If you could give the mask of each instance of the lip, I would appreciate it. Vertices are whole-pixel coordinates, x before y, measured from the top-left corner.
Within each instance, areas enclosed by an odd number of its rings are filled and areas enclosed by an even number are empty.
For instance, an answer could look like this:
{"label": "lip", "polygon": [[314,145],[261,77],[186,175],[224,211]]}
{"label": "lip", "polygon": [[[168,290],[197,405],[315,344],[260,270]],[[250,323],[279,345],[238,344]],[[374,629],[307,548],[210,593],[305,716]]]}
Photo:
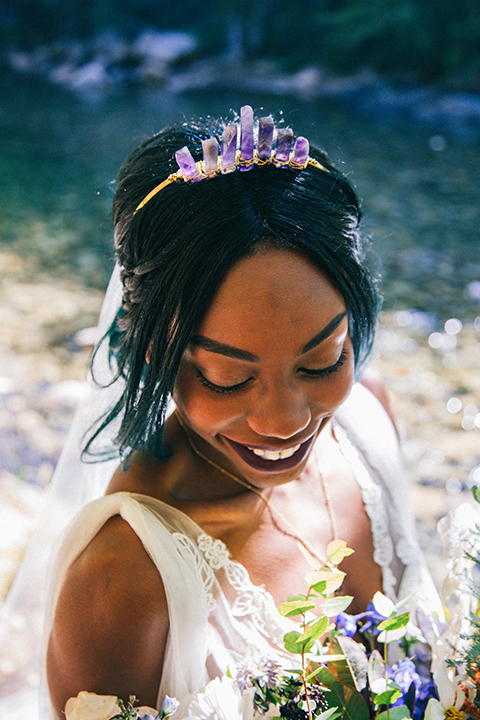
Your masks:
{"label": "lip", "polygon": [[251,445],[247,446],[236,442],[225,436],[223,437],[244,462],[254,469],[263,473],[276,473],[292,469],[300,465],[308,454],[315,439],[316,433],[301,443],[299,449],[291,456],[285,459],[269,460],[260,457],[254,454],[249,448],[253,448],[265,450],[283,450],[288,448],[275,448],[264,446]]}

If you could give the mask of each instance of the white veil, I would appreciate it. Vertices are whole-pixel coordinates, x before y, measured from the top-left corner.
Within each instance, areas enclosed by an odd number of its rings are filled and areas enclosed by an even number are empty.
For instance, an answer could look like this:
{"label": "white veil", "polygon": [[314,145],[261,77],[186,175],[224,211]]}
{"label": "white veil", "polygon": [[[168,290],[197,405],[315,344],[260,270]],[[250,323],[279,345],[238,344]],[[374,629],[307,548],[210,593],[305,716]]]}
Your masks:
{"label": "white veil", "polygon": [[[119,461],[118,456],[106,462],[85,463],[80,460],[85,435],[91,427],[115,402],[122,390],[123,381],[119,380],[105,387],[113,378],[109,363],[107,343],[103,343],[95,355],[95,383],[89,374],[85,395],[77,410],[65,445],[48,489],[36,529],[27,547],[22,563],[3,607],[0,620],[0,720],[45,720],[51,717],[46,687],[44,661],[46,640],[43,636],[43,627],[49,592],[52,557],[59,544],[60,535],[82,506],[104,494],[110,478]],[[122,290],[118,264],[112,274],[99,318],[97,341],[107,332],[121,304]],[[101,436],[104,443],[112,442],[116,427],[108,427]]]}

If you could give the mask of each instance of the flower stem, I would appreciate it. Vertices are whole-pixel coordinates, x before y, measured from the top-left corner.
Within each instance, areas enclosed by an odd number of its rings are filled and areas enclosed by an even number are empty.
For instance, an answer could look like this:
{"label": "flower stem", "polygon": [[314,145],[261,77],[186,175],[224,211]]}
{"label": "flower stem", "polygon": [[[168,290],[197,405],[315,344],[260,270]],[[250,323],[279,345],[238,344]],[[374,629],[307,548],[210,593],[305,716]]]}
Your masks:
{"label": "flower stem", "polygon": [[[301,658],[302,666],[302,678],[304,689],[305,697],[307,708],[308,720],[312,720],[312,715],[308,691],[306,674],[305,659],[305,645],[303,645],[302,650]],[[302,617],[303,631],[305,632],[307,627],[306,618],[303,612]],[[307,600],[313,588],[310,587],[307,594]]]}
{"label": "flower stem", "polygon": [[[387,643],[385,639],[384,644],[384,651],[383,658],[384,656],[385,676],[386,681],[387,679]],[[387,713],[387,720],[390,720],[390,715],[389,711],[390,709],[390,705],[388,704],[386,709]]]}

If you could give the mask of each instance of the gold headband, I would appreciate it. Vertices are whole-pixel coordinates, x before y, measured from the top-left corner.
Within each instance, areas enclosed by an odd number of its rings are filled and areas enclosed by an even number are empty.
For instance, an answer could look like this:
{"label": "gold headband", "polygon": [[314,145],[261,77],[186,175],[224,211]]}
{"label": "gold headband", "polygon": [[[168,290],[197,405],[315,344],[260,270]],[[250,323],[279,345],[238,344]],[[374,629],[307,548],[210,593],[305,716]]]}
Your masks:
{"label": "gold headband", "polygon": [[186,182],[195,182],[236,171],[249,171],[256,165],[265,165],[272,164],[276,167],[301,170],[310,165],[326,172],[330,171],[309,155],[309,141],[303,137],[297,137],[292,151],[293,133],[290,128],[277,129],[275,151],[273,152],[274,124],[272,116],[260,118],[258,124],[257,148],[254,147],[253,112],[251,106],[243,106],[241,110],[240,137],[240,150],[237,149],[238,127],[237,123],[228,124],[223,132],[221,142],[221,153],[219,158],[217,140],[212,138],[202,141],[203,151],[203,160],[195,162],[188,147],[181,148],[175,155],[179,170],[170,175],[153,189],[140,203],[134,211],[134,215],[162,190],[172,183],[182,179]]}

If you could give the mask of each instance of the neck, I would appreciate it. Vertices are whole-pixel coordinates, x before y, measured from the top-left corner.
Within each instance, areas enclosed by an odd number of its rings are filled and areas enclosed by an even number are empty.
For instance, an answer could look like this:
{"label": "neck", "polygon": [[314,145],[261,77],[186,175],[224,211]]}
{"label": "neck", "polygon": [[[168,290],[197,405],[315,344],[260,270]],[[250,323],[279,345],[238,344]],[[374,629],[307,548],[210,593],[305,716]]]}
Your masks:
{"label": "neck", "polygon": [[260,491],[228,469],[223,467],[222,458],[209,457],[213,454],[210,447],[186,425],[177,412],[171,417],[170,440],[178,450],[178,455],[182,460],[170,491],[172,498],[182,501],[200,501],[198,502],[236,500]]}
{"label": "neck", "polygon": [[[310,557],[310,559],[320,563],[320,567],[326,561],[320,557],[312,546],[293,526],[290,522],[271,501],[267,495],[256,487],[252,485],[247,481],[226,469],[202,453],[195,444],[191,435],[191,430],[186,426],[179,413],[175,411],[176,418],[189,444],[191,449],[199,458],[226,477],[243,487],[260,498],[267,508],[273,524],[278,531],[283,534],[290,537],[296,541],[300,549]],[[336,522],[327,485],[322,473],[318,470],[318,474],[324,491],[325,501],[330,521],[333,538],[337,538]]]}

